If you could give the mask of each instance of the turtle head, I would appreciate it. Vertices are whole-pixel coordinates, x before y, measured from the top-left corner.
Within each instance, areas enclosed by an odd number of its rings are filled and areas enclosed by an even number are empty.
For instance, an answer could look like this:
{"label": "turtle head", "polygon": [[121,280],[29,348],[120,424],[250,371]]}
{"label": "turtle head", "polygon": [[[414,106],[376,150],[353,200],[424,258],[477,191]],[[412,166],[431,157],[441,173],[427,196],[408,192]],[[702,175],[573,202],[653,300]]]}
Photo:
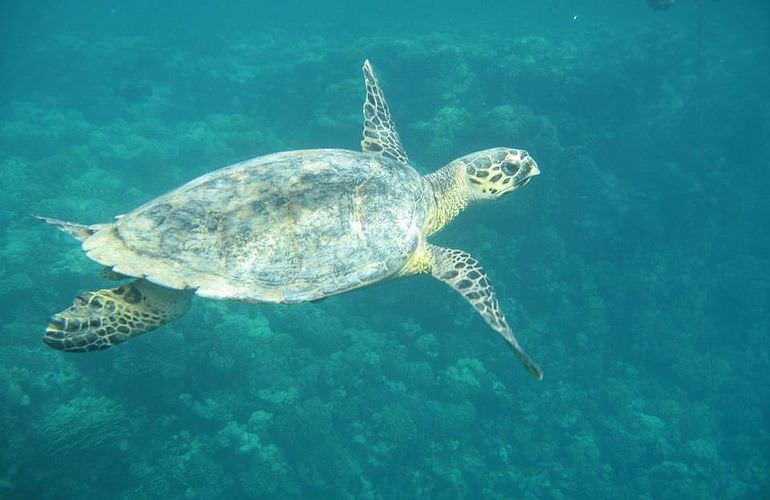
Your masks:
{"label": "turtle head", "polygon": [[509,148],[494,148],[470,154],[452,161],[442,168],[425,177],[432,189],[434,203],[429,216],[425,235],[434,234],[447,224],[471,202],[483,200],[493,200],[524,186],[536,175],[540,173],[537,164],[526,151]]}
{"label": "turtle head", "polygon": [[464,165],[470,199],[481,200],[489,200],[496,199],[526,185],[532,178],[540,173],[537,164],[529,155],[527,151],[509,148],[495,148],[471,154],[457,160]]}

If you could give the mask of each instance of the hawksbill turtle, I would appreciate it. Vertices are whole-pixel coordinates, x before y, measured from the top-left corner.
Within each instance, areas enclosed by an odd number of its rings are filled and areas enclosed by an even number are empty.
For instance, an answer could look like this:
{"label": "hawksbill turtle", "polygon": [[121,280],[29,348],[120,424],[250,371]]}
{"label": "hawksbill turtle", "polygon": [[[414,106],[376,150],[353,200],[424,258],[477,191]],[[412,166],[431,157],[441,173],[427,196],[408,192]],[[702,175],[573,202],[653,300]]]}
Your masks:
{"label": "hawksbill turtle", "polygon": [[468,154],[423,177],[410,164],[376,76],[368,60],[362,65],[366,90],[362,150],[322,149],[281,152],[251,159],[210,172],[107,223],[84,225],[43,217],[39,218],[81,241],[84,252],[115,279],[135,278],[122,286],[81,293],[68,308],[50,317],[43,341],[52,348],[73,352],[101,351],[177,319],[186,312],[193,295],[214,299],[272,303],[310,302],[388,279],[428,273],[458,291],[505,341],[531,375],[541,380],[542,371],[520,346],[503,313],[487,275],[477,260],[465,251],[436,246],[427,241],[472,202],[497,199],[527,184],[540,170],[525,150],[500,147]]}

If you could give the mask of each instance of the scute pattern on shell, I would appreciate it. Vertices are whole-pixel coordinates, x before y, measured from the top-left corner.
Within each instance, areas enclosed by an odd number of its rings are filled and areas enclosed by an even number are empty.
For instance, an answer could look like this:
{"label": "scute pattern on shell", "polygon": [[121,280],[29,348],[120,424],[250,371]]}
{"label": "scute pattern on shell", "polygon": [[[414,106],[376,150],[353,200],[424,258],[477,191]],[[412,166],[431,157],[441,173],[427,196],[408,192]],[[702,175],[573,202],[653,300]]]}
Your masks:
{"label": "scute pattern on shell", "polygon": [[105,224],[82,244],[91,258],[124,274],[141,277],[172,288],[196,288],[199,296],[262,302],[301,302],[344,292],[397,274],[421,239],[428,208],[424,180],[414,169],[389,158],[355,151],[329,149],[285,152],[259,157],[214,171],[152,201],[117,219],[114,224]]}

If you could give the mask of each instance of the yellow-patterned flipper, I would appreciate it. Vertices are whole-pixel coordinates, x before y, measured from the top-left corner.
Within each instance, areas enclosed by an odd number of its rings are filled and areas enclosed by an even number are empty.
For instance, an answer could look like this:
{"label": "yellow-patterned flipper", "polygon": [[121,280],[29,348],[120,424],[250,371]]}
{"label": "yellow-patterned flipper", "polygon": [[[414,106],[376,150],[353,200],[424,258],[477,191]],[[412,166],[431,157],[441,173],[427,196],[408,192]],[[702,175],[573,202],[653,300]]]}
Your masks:
{"label": "yellow-patterned flipper", "polygon": [[379,154],[396,160],[404,164],[408,164],[408,157],[401,143],[400,138],[390,114],[389,108],[374,72],[368,60],[366,60],[363,67],[366,90],[366,98],[364,104],[364,129],[361,144],[363,151]]}
{"label": "yellow-patterned flipper", "polygon": [[132,283],[115,288],[83,293],[75,298],[73,305],[61,312],[51,316],[43,341],[52,348],[72,352],[87,352],[106,349],[133,337],[155,329],[182,316],[187,310],[193,292],[189,290],[174,290],[159,286],[142,279],[138,279]]}
{"label": "yellow-patterned flipper", "polygon": [[502,336],[518,359],[522,362],[527,372],[539,381],[543,378],[542,370],[521,347],[507,322],[503,313],[500,308],[497,298],[485,272],[476,259],[466,252],[459,250],[445,248],[429,245],[428,249],[431,256],[431,272],[433,276],[448,284],[462,295],[476,310],[492,328]]}

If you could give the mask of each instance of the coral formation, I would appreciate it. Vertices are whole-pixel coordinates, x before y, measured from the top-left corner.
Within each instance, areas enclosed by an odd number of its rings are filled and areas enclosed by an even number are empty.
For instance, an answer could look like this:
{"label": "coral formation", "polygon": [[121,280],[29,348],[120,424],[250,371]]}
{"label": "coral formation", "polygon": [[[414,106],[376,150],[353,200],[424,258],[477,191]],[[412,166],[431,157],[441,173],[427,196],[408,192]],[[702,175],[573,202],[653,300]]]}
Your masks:
{"label": "coral formation", "polygon": [[[626,24],[600,26],[579,16],[566,26],[521,22],[497,34],[501,22],[466,25],[466,33],[369,35],[354,40],[265,30],[195,29],[196,37],[179,39],[168,30],[131,37],[103,31],[28,30],[36,35],[4,44],[0,133],[0,290],[4,321],[0,330],[0,496],[10,498],[628,498],[764,498],[770,492],[768,351],[770,246],[760,227],[766,218],[770,77],[755,60],[766,51],[761,34],[721,32],[704,64],[708,79],[696,83],[698,70],[682,25],[644,24],[644,2]],[[31,212],[94,223],[148,200],[213,167],[276,150],[309,147],[356,147],[360,138],[358,74],[352,70],[366,55],[382,67],[383,81],[403,140],[421,171],[433,170],[461,152],[497,145],[522,147],[537,155],[543,174],[537,185],[494,207],[467,212],[445,237],[482,259],[503,294],[512,324],[543,361],[549,375],[539,387],[522,377],[479,318],[439,285],[415,278],[313,303],[287,307],[198,301],[183,320],[120,350],[86,358],[49,353],[39,340],[48,313],[69,302],[72,288],[98,288],[100,271],[72,243],[29,220]],[[696,122],[696,97],[705,103]]]}

